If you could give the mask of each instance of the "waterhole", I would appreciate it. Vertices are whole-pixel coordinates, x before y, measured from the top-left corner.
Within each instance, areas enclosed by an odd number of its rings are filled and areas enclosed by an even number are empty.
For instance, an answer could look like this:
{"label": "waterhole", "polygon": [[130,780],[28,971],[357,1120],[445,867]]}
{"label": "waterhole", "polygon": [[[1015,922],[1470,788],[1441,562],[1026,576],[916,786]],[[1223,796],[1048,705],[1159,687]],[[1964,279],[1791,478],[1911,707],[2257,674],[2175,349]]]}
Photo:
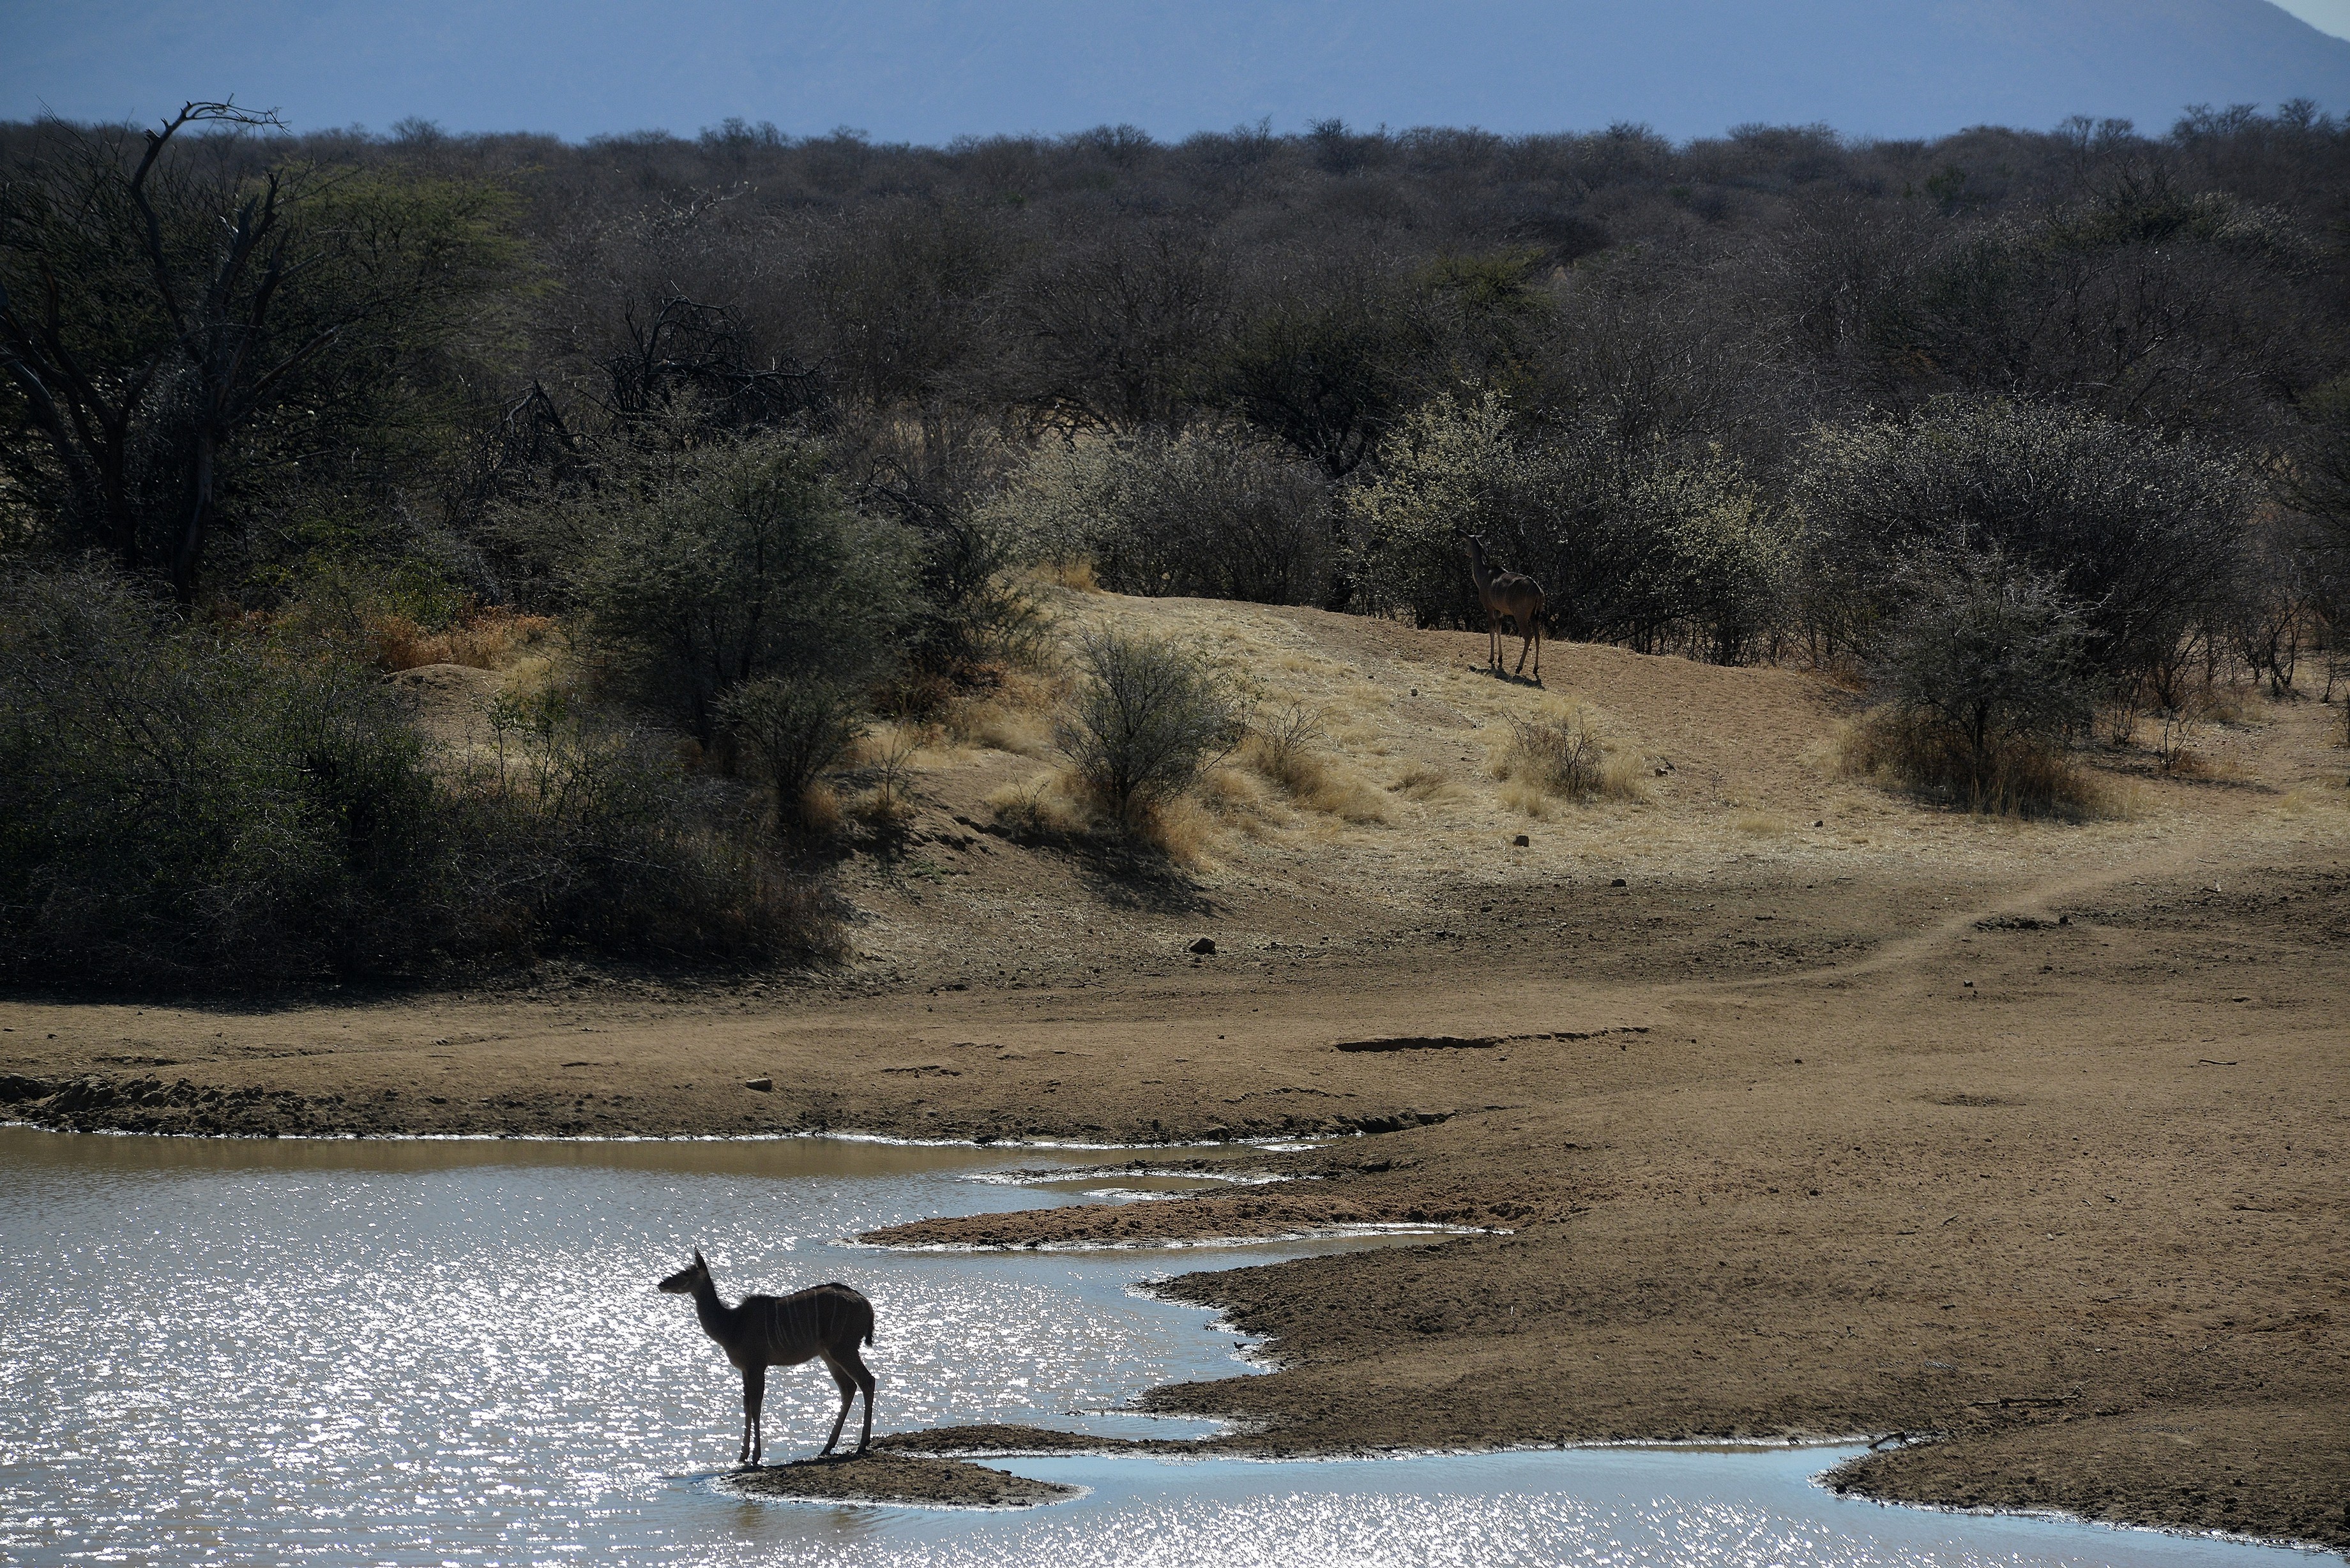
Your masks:
{"label": "waterhole", "polygon": [[[651,1288],[700,1245],[728,1294],[845,1278],[876,1302],[879,1429],[1007,1420],[1122,1435],[1185,1436],[1204,1430],[1124,1408],[1152,1384],[1235,1375],[1246,1348],[1201,1311],[1143,1296],[1135,1284],[1167,1273],[1332,1250],[1332,1243],[1157,1251],[886,1254],[843,1238],[919,1217],[1162,1192],[1172,1181],[1117,1173],[1128,1152],[938,1148],[836,1140],[614,1143],[215,1141],[61,1135],[0,1127],[0,1562],[527,1563],[2281,1563],[2275,1550],[2052,1521],[1935,1514],[1840,1499],[1810,1483],[1841,1451],[1592,1450],[1288,1464],[1137,1459],[999,1461],[1008,1469],[1087,1489],[1076,1501],[1009,1514],[746,1501],[719,1484],[733,1456],[740,1386],[684,1303]],[[772,1374],[765,1422],[771,1460],[812,1452],[828,1428],[835,1394],[819,1370]]]}

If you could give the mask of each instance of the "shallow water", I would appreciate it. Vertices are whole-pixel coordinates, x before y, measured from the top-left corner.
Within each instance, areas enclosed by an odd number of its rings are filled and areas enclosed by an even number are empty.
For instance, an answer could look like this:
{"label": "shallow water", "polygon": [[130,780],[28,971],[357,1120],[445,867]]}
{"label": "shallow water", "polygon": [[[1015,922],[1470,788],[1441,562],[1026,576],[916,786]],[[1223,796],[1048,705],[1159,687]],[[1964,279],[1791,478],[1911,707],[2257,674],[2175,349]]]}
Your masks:
{"label": "shallow water", "polygon": [[1256,1564],[1583,1568],[2201,1568],[2220,1564],[2279,1568],[2308,1559],[2282,1550],[2044,1520],[1947,1514],[1840,1499],[1809,1479],[1859,1449],[1746,1450],[1605,1449],[1273,1464],[1236,1460],[1068,1459],[999,1462],[1022,1473],[1089,1488],[1087,1497],[1048,1509],[964,1519],[912,1510],[771,1509],[801,1516],[784,1521],[744,1520],[744,1538],[712,1562],[775,1563],[1037,1565],[1041,1568],[1255,1568]]}
{"label": "shallow water", "polygon": [[[1004,1254],[887,1254],[841,1239],[911,1218],[1072,1201],[1133,1182],[1109,1171],[1042,1190],[969,1179],[1040,1162],[1122,1164],[1127,1153],[916,1147],[874,1143],[234,1142],[65,1136],[0,1127],[0,1561],[445,1563],[2213,1563],[2286,1561],[2272,1551],[2056,1523],[1945,1516],[1846,1501],[1805,1481],[1835,1455],[1600,1451],[1295,1465],[1132,1459],[1007,1461],[1013,1469],[1090,1488],[1080,1501],[1019,1515],[798,1506],[744,1501],[716,1487],[738,1431],[740,1384],[681,1301],[651,1289],[701,1244],[728,1294],[846,1278],[875,1300],[880,1429],[996,1419],[1166,1436],[1201,1429],[1118,1411],[1152,1384],[1233,1375],[1241,1343],[1199,1311],[1138,1296],[1135,1281],[1330,1246]],[[771,1374],[766,1427],[770,1459],[814,1451],[828,1428],[836,1396],[820,1369]]]}

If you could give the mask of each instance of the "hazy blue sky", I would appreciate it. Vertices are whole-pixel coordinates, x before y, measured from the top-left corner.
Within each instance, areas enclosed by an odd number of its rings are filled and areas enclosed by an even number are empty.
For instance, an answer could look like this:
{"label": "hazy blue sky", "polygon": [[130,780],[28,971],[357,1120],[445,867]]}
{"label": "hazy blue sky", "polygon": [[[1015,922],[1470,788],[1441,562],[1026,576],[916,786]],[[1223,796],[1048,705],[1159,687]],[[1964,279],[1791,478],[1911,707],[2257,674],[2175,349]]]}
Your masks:
{"label": "hazy blue sky", "polygon": [[[575,138],[657,127],[685,134],[734,115],[805,135],[853,125],[880,139],[938,142],[963,134],[1066,130],[1128,121],[1165,138],[1267,118],[1285,130],[1333,115],[1359,125],[1474,124],[1503,132],[1595,128],[1620,119],[1645,121],[1673,136],[1713,135],[1740,121],[1827,122],[1856,135],[1931,135],[1985,121],[2045,127],[2072,113],[2126,117],[2158,130],[2188,102],[2272,104],[2296,95],[2350,112],[2350,47],[2262,0],[0,0],[0,117],[154,118],[189,97],[223,97],[282,110],[297,129],[427,118],[454,130],[530,129]],[[2293,9],[2350,34],[2350,0],[2293,0]]]}
{"label": "hazy blue sky", "polygon": [[2277,0],[2282,8],[2316,27],[2338,36],[2350,37],[2350,0]]}

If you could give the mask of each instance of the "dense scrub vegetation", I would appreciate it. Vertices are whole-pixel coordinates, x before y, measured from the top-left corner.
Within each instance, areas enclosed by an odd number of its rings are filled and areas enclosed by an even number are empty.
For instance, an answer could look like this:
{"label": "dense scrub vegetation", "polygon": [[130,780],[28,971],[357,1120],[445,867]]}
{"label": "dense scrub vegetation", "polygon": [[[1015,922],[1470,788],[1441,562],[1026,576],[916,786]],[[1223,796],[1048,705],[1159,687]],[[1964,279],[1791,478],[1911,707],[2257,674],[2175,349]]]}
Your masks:
{"label": "dense scrub vegetation", "polygon": [[552,946],[652,961],[755,954],[816,934],[806,894],[773,873],[723,792],[696,784],[650,736],[573,713],[551,696],[500,709],[494,748],[455,774],[428,767],[423,746],[375,674],[349,661],[186,620],[103,567],[31,573],[0,595],[0,976],[213,984],[421,971],[449,961],[507,962]]}
{"label": "dense scrub vegetation", "polygon": [[[1033,643],[1036,613],[1019,570],[1045,564],[1126,593],[1210,595],[1479,625],[1458,542],[1470,530],[1546,587],[1553,633],[1727,662],[1803,659],[1871,679],[1889,705],[1872,753],[1944,799],[1993,805],[2106,716],[2184,712],[2210,682],[2249,675],[2284,693],[2312,654],[2335,673],[2350,575],[2350,130],[2306,107],[2192,112],[2158,136],[2117,122],[1970,131],[1931,142],[1847,142],[1823,127],[1751,127],[1678,147],[1638,127],[1511,140],[1471,130],[1247,130],[1161,145],[1129,129],[914,149],[741,125],[594,140],[292,131],[226,105],[200,105],[157,132],[45,122],[0,127],[0,542],[23,588],[5,609],[11,657],[63,646],[58,595],[93,605],[73,680],[8,671],[13,779],[0,914],[20,974],[104,949],[123,975],[211,962],[342,973],[467,948],[440,914],[483,897],[449,892],[446,804],[571,798],[433,762],[376,713],[363,666],[504,624],[561,625],[571,651],[533,730],[550,768],[606,770],[618,815],[671,847],[650,858],[701,888],[675,950],[788,941],[768,833],[674,804],[712,791],[804,837],[807,791],[877,711],[927,716]],[[130,760],[101,690],[134,691],[162,751],[202,746],[221,791],[163,809]],[[618,864],[603,827],[536,836],[551,885],[587,886]],[[511,951],[602,940],[537,893],[527,912],[482,919]],[[153,820],[180,836],[134,854],[121,824]],[[241,869],[205,858],[266,817]],[[269,920],[311,938],[273,949]]]}

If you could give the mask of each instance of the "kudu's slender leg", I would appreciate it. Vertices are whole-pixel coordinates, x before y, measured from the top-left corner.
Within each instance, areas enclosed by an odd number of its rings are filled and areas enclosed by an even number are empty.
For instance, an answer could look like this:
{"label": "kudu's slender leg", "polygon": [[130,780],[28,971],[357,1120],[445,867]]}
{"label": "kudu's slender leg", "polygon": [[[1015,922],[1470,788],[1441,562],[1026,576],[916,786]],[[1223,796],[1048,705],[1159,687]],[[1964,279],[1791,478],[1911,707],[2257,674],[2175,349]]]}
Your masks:
{"label": "kudu's slender leg", "polygon": [[862,1453],[869,1445],[871,1427],[873,1419],[873,1397],[877,1383],[875,1376],[864,1364],[856,1345],[852,1343],[845,1349],[845,1361],[850,1373],[863,1395],[865,1407],[862,1430],[858,1450]]}
{"label": "kudu's slender leg", "polygon": [[[831,1374],[840,1393],[842,1401],[834,1428],[818,1457],[830,1454],[837,1442],[847,1415],[853,1407],[859,1385],[831,1349],[821,1353],[826,1367]],[[869,1424],[869,1398],[868,1406]]]}
{"label": "kudu's slender leg", "polygon": [[758,1465],[761,1456],[761,1430],[765,1370],[764,1366],[743,1369],[743,1399],[744,1419],[742,1449],[738,1456],[738,1464]]}

